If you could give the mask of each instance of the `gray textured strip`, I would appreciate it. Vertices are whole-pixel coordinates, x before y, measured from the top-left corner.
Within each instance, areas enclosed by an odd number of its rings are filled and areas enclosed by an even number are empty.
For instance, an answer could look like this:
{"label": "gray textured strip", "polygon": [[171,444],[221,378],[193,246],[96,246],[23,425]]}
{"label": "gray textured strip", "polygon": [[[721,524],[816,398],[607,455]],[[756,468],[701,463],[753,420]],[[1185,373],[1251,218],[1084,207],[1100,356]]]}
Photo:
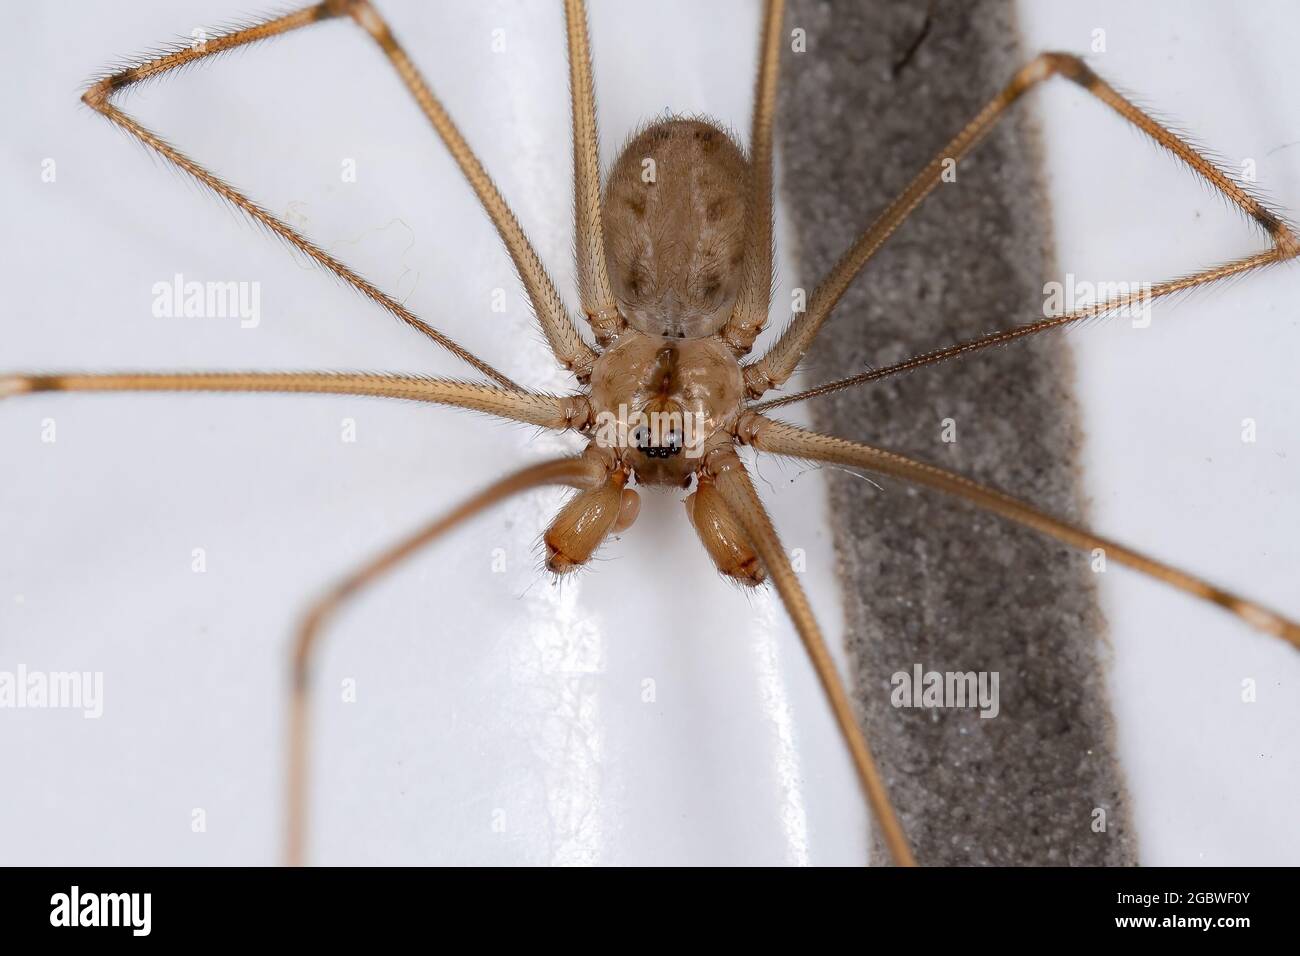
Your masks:
{"label": "gray textured strip", "polygon": [[[829,475],[857,696],[903,821],[922,864],[1131,864],[1136,857],[1099,662],[1106,645],[1087,556],[935,494],[882,479],[883,491],[838,470]],[[1025,62],[1007,0],[937,3],[925,37],[900,67],[927,20],[925,1],[840,3],[794,0],[786,26],[807,30],[807,53],[784,51],[778,132],[783,190],[802,281],[812,287],[863,227]],[[1041,316],[1043,282],[1055,274],[1032,126],[1022,105],[903,226],[843,299],[806,361],[809,385]],[[815,422],[821,430],[882,445],[962,472],[1072,519],[1084,518],[1075,463],[1079,440],[1069,352],[1058,334],[813,401]],[[976,709],[897,709],[891,705],[891,675],[918,665],[934,671],[998,671],[1001,714],[981,720]],[[941,442],[941,421],[955,420],[957,442]],[[1094,808],[1107,810],[1107,832],[1093,832]]]}

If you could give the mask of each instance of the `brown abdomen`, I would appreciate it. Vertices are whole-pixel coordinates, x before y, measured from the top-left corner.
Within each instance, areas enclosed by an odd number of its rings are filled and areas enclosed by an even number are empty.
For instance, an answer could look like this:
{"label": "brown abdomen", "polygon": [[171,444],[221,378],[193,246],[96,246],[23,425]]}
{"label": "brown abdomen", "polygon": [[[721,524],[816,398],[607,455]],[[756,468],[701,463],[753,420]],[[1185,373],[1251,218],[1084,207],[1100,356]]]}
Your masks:
{"label": "brown abdomen", "polygon": [[614,293],[630,325],[644,333],[675,338],[696,338],[714,333],[727,321],[735,301],[741,276],[749,168],[742,151],[729,134],[708,121],[676,118],[655,122],[631,138],[618,157],[605,186],[604,229],[607,259]]}

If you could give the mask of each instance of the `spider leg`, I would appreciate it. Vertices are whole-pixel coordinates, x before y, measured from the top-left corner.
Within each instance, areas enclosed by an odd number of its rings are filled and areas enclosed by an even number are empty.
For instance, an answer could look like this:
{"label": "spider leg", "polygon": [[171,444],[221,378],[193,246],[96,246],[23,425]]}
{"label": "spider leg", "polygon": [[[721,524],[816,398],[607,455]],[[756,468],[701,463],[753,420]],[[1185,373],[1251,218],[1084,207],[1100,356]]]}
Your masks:
{"label": "spider leg", "polygon": [[0,398],[38,392],[196,391],[209,392],[273,392],[363,395],[429,402],[476,410],[514,421],[560,430],[584,427],[591,412],[585,396],[562,397],[522,391],[517,388],[414,376],[328,372],[184,372],[174,373],[70,374],[0,376]]}
{"label": "spider leg", "polygon": [[1135,307],[1143,307],[1151,301],[1249,272],[1289,258],[1279,248],[1214,266],[1191,275],[1154,284],[1149,289],[1117,296],[1071,312],[988,334],[949,346],[925,352],[894,363],[748,406],[754,411],[767,411],[983,350],[1046,331],[1063,328],[1077,322]]}
{"label": "spider leg", "polygon": [[598,458],[585,456],[551,460],[522,469],[494,483],[429,524],[379,554],[342,579],[311,605],[299,626],[293,646],[291,664],[291,699],[288,725],[286,826],[284,852],[286,865],[300,866],[304,859],[306,828],[306,791],[310,726],[311,667],[323,630],[342,605],[364,589],[447,532],[499,502],[518,493],[546,485],[566,485],[582,489],[595,488],[605,481],[607,471]]}
{"label": "spider leg", "polygon": [[375,39],[446,146],[494,224],[520,276],[539,322],[554,355],[561,365],[584,381],[589,374],[596,353],[583,341],[565,308],[552,280],[509,206],[447,112],[429,88],[418,70],[397,42],[387,24],[368,0],[339,0],[335,5],[342,8]]}
{"label": "spider leg", "polygon": [[737,425],[739,436],[759,450],[813,461],[832,462],[902,479],[966,500],[987,511],[1050,536],[1077,548],[1088,550],[1099,548],[1109,557],[1183,591],[1225,608],[1257,629],[1280,637],[1300,649],[1300,624],[1276,612],[1123,545],[1049,515],[1005,493],[977,483],[958,474],[884,449],[821,434],[751,413]]}
{"label": "spider leg", "polygon": [[[1112,88],[1077,57],[1062,53],[1043,53],[1018,72],[1010,83],[924,168],[848,249],[810,296],[805,313],[797,314],[768,353],[745,369],[749,395],[756,398],[787,381],[813,341],[823,322],[860,271],[906,218],[940,181],[945,170],[977,145],[1009,107],[1036,85],[1058,75],[1074,82],[1152,138],[1228,198],[1270,236],[1273,246],[1270,252],[1218,267],[1166,284],[1166,292],[1194,287],[1300,255],[1300,241],[1289,225],[1183,139],[1160,124]],[[994,336],[961,346],[965,353],[1004,341]],[[1056,326],[1037,323],[1021,335]],[[1110,310],[1104,304],[1089,315]]]}
{"label": "spider leg", "polygon": [[116,107],[111,100],[118,92],[140,81],[158,76],[201,59],[286,33],[337,15],[333,4],[322,3],[207,41],[201,47],[184,47],[153,58],[98,80],[82,96],[85,103],[169,162],[189,175],[406,324],[501,385],[510,388],[517,387],[509,378],[424,322],[405,307],[243,194]]}
{"label": "spider leg", "polygon": [[893,861],[898,865],[915,866],[915,861],[881,776],[806,597],[773,525],[742,463],[732,447],[728,446],[707,453],[705,471],[714,482],[722,502],[742,529],[771,579],[798,632],[820,681],[840,730],[847,744],[873,814],[880,827]]}
{"label": "spider leg", "polygon": [[773,270],[773,120],[776,104],[784,6],[783,0],[766,0],[761,36],[760,59],[755,84],[749,153],[750,179],[746,206],[747,216],[742,280],[733,312],[720,334],[739,356],[747,354],[767,320],[770,305]]}
{"label": "spider leg", "polygon": [[602,218],[598,136],[594,88],[585,3],[581,0],[565,0],[565,10],[571,97],[574,171],[575,221],[575,242],[578,282],[582,308],[602,349],[612,344],[626,326],[613,296],[606,262]]}
{"label": "spider leg", "polygon": [[82,97],[87,105],[386,310],[501,385],[515,387],[507,377],[419,319],[412,312],[240,192],[129,116],[112,103],[116,94],[131,85],[203,59],[338,16],[349,15],[374,38],[452,154],[497,229],[519,273],[551,348],[561,363],[581,375],[594,358],[564,310],[560,298],[518,222],[468,145],[374,8],[364,0],[330,0],[209,40],[197,47],[183,47],[119,71],[92,84]]}

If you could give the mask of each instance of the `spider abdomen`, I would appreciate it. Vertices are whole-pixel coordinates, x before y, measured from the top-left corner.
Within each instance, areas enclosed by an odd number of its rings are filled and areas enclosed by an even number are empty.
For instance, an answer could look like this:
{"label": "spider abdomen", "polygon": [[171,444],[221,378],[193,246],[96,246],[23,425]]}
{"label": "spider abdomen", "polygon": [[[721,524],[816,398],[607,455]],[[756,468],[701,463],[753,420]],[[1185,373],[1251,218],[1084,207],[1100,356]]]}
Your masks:
{"label": "spider abdomen", "polygon": [[641,332],[673,338],[697,338],[715,333],[725,324],[736,301],[742,272],[749,165],[731,134],[707,120],[674,118],[651,123],[628,141],[614,164],[604,190],[604,237],[612,290],[628,323]]}

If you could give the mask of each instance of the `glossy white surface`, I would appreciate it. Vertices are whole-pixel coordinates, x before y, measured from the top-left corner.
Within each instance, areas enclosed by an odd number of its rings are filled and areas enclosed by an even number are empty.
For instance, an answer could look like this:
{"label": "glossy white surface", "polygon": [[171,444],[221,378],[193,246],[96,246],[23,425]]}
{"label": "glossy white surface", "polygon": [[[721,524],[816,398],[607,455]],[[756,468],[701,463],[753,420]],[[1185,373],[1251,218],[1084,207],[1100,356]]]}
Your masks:
{"label": "glossy white surface", "polygon": [[[304,602],[356,562],[510,468],[576,446],[574,441],[447,410],[367,400],[260,396],[60,396],[0,404],[5,545],[0,551],[0,668],[104,671],[104,717],[36,710],[3,713],[7,786],[0,788],[0,856],[13,863],[271,862],[277,859],[286,641]],[[742,594],[714,574],[674,494],[647,494],[637,526],[605,549],[591,572],[556,587],[539,570],[538,537],[563,498],[552,490],[516,500],[460,531],[349,608],[332,631],[320,666],[312,855],[317,862],[640,863],[853,863],[865,858],[865,819],[849,764],[801,649],[770,593]],[[75,101],[80,81],[110,60],[226,15],[219,2],[167,2],[110,10],[90,5],[37,5],[4,41],[6,58],[40,80],[0,91],[20,134],[0,146],[9,228],[4,236],[5,368],[355,368],[463,374],[465,370],[149,157]],[[348,23],[329,23],[150,86],[124,101],[129,110],[519,381],[540,389],[563,390],[496,236],[441,146],[372,44]],[[513,205],[572,308],[570,145],[562,14],[558,4],[385,4],[396,30]],[[591,12],[605,163],[634,124],[670,108],[747,126],[758,11],[741,1],[720,5],[698,30],[680,29],[687,2],[630,21],[606,3]],[[806,552],[805,582],[835,644],[841,628],[820,476],[766,464],[760,473],[788,547]],[[253,330],[232,319],[153,318],[152,286],[181,272],[187,279],[260,282],[263,319]],[[57,160],[57,182],[40,182],[42,158]],[[207,833],[190,832],[193,808],[206,810]],[[192,549],[206,549],[207,573],[192,573]],[[357,442],[341,442],[342,419],[355,418]],[[44,418],[56,420],[57,442],[39,441]],[[344,159],[356,159],[357,182],[340,182]],[[491,311],[493,289],[504,289],[506,313]],[[343,680],[355,681],[356,703],[341,702]]]}
{"label": "glossy white surface", "polygon": [[[0,668],[103,671],[104,717],[36,710],[0,712],[6,783],[0,790],[0,861],[29,863],[274,862],[278,835],[286,638],[306,600],[356,562],[498,474],[573,443],[453,411],[339,398],[250,396],[56,396],[1,402]],[[864,856],[864,823],[852,774],[800,649],[770,593],[744,595],[717,580],[672,495],[647,495],[640,521],[585,575],[556,588],[538,570],[537,539],[562,497],[551,491],[516,501],[467,527],[349,608],[332,632],[320,669],[313,836],[319,862],[644,863],[853,863]],[[0,143],[0,193],[11,226],[0,235],[0,272],[7,294],[0,368],[356,368],[462,374],[454,362],[285,250],[75,103],[81,81],[115,58],[228,16],[215,0],[170,0],[111,8],[79,3],[31,5],[0,39],[0,54],[37,79],[0,87],[0,105],[16,132]],[[335,22],[211,64],[129,95],[127,108],[519,381],[562,390],[498,241],[452,164],[377,52],[357,30]],[[1074,333],[1095,526],[1298,615],[1296,270],[1285,269],[1156,310],[1150,330],[1111,324]],[[1113,567],[1101,582],[1114,645],[1114,705],[1146,863],[1297,862],[1300,832],[1293,824],[1300,666],[1294,653],[1169,590]],[[1283,207],[1300,211],[1300,90],[1289,80],[1297,17],[1287,3],[1256,3],[1240,25],[1214,4],[1091,4],[1086,12],[1038,2],[1023,4],[1028,47],[1085,50],[1097,25],[1109,40],[1095,67],[1186,124],[1229,159],[1256,157],[1260,183]],[[514,206],[571,307],[570,164],[562,20],[554,5],[385,3],[384,11]],[[1170,160],[1064,85],[1042,93],[1061,270],[1096,279],[1156,278],[1262,247],[1253,232]],[[694,3],[657,4],[658,17],[620,15],[615,3],[593,3],[592,30],[606,163],[633,125],[668,108],[747,126],[757,10],[738,0],[684,22]],[[766,492],[789,547],[806,549],[806,583],[832,642],[842,631],[820,476],[765,464]],[[260,282],[263,321],[153,318],[151,286],[179,272],[192,279]],[[1259,442],[1239,442],[1241,418],[1258,420]],[[1258,703],[1239,702],[1244,677],[1258,680]],[[785,261],[776,302],[799,281]],[[357,160],[357,183],[339,180],[345,158]],[[57,161],[57,182],[40,182],[43,159]],[[342,419],[356,420],[357,442],[340,441]],[[206,810],[207,832],[191,832],[193,808]],[[357,703],[340,701],[343,680],[355,680]],[[192,573],[192,549],[202,547],[208,571]],[[492,290],[504,289],[507,312],[491,311]],[[54,419],[58,441],[42,443],[43,420]]]}
{"label": "glossy white surface", "polygon": [[[1095,528],[1297,617],[1300,608],[1300,394],[1295,387],[1300,338],[1297,268],[1289,265],[1171,303],[1154,305],[1149,329],[1121,319],[1071,333],[1087,438],[1083,465]],[[1295,795],[1300,778],[1300,656],[1288,645],[1256,634],[1230,616],[1113,566],[1103,575],[1101,595],[1113,642],[1112,699],[1144,864],[1295,864],[1300,861]],[[1295,216],[1300,210],[1300,87],[1293,76],[1300,12],[1294,3],[1026,3],[1021,3],[1027,47],[1089,52],[1096,29],[1105,30],[1106,51],[1087,57],[1096,71],[1211,149],[1238,175],[1253,159],[1258,191]],[[1084,92],[1061,83],[1043,91],[1035,104],[1043,120],[1060,270],[1091,280],[1160,280],[1266,249],[1267,243],[1229,204]],[[1243,419],[1256,421],[1257,441],[1243,443]],[[1242,702],[1246,680],[1254,681],[1256,701]]]}

